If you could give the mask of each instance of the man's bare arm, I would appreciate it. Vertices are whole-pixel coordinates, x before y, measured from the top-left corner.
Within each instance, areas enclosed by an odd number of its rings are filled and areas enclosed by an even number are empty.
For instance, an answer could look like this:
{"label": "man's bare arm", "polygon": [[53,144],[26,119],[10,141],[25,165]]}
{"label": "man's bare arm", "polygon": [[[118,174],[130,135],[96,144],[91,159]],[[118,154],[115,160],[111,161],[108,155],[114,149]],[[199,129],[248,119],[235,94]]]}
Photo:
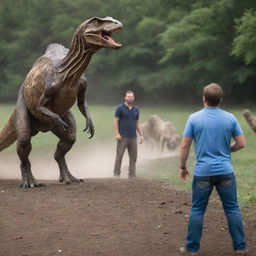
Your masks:
{"label": "man's bare arm", "polygon": [[235,142],[231,144],[231,152],[235,152],[245,147],[246,143],[246,141],[244,136],[243,134],[235,137],[234,138]]}
{"label": "man's bare arm", "polygon": [[136,125],[136,129],[138,132],[140,136],[140,142],[138,143],[142,144],[144,141],[144,139],[140,124],[139,125],[139,121],[137,121]]}
{"label": "man's bare arm", "polygon": [[118,125],[119,121],[119,118],[118,117],[114,117],[114,127],[115,137],[117,140],[121,140],[121,136],[119,130],[119,123]]}
{"label": "man's bare arm", "polygon": [[189,154],[190,149],[192,142],[193,139],[189,137],[183,137],[180,149],[180,166],[179,171],[180,179],[184,182],[186,182],[187,176],[189,176],[189,172],[186,166],[186,164]]}

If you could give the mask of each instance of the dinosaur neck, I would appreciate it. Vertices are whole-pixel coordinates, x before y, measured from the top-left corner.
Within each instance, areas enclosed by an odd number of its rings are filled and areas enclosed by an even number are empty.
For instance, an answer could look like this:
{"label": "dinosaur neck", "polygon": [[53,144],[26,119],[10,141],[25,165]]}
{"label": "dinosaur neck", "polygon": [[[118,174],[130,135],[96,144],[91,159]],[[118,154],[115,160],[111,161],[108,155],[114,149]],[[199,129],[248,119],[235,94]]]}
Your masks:
{"label": "dinosaur neck", "polygon": [[90,47],[89,46],[83,39],[79,34],[75,34],[72,40],[71,46],[69,51],[68,53],[62,61],[59,66],[59,72],[63,75],[62,82],[68,79],[77,80],[79,79],[84,72],[90,62],[92,55],[99,49]]}

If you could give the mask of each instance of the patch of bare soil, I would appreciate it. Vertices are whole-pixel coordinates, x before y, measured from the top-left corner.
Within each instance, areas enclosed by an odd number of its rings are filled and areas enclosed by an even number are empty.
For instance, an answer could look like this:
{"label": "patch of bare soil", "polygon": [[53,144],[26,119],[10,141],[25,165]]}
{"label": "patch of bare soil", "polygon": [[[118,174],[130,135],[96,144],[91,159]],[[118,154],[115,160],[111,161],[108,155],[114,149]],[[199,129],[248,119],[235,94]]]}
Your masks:
{"label": "patch of bare soil", "polygon": [[[27,189],[19,188],[19,180],[0,180],[0,196],[1,200],[0,209],[0,255],[7,256],[48,256],[52,255],[75,256],[99,256],[171,256],[180,255],[177,251],[180,246],[184,245],[191,199],[191,194],[175,190],[171,185],[155,181],[142,179],[129,180],[125,179],[87,179],[85,183],[68,185],[58,184],[56,180],[48,182],[46,187]],[[233,255],[232,247],[223,211],[219,202],[211,201],[205,218],[204,230],[200,255],[222,256]],[[256,255],[256,225],[255,219],[245,219],[246,234],[251,253],[249,255]]]}

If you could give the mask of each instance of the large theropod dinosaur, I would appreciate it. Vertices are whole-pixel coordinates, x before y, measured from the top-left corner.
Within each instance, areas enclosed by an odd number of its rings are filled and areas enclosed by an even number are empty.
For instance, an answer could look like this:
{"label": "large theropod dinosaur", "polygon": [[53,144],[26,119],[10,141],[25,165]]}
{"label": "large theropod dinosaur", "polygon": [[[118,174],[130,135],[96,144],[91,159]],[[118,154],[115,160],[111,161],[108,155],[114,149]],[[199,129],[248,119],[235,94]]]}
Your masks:
{"label": "large theropod dinosaur", "polygon": [[75,178],[69,171],[65,158],[65,154],[70,150],[76,139],[76,123],[70,109],[76,100],[80,111],[86,119],[86,126],[84,130],[90,133],[91,137],[95,134],[93,124],[88,112],[87,104],[85,100],[86,80],[83,74],[90,61],[93,54],[102,47],[116,49],[122,47],[112,39],[112,33],[123,28],[119,21],[109,17],[103,18],[93,17],[80,25],[75,32],[72,41],[71,46],[69,50],[63,46],[58,44],[53,44],[49,45],[44,55],[37,59],[20,88],[16,108],[6,125],[0,133],[0,151],[7,147],[17,140],[17,153],[21,162],[20,166],[22,178],[22,182],[21,186],[25,188],[44,185],[35,180],[31,171],[31,165],[29,159],[29,155],[32,149],[31,142],[31,137],[35,135],[40,131],[44,132],[51,131],[60,139],[54,156],[58,164],[60,172],[59,182],[64,182],[68,184],[72,182],[81,182],[82,180]]}

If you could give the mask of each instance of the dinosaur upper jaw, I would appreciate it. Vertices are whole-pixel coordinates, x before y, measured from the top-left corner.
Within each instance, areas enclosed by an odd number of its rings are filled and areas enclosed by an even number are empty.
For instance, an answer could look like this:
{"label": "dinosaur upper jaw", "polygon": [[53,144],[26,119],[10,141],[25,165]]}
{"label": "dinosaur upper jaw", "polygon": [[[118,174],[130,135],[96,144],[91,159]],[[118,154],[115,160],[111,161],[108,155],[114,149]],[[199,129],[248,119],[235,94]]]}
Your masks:
{"label": "dinosaur upper jaw", "polygon": [[122,46],[121,44],[116,42],[112,37],[113,33],[114,33],[122,29],[123,28],[120,24],[120,26],[118,26],[113,29],[105,29],[98,31],[94,33],[86,33],[85,36],[87,43],[98,46],[106,48],[118,49]]}
{"label": "dinosaur upper jaw", "polygon": [[116,41],[112,38],[112,34],[122,29],[121,27],[114,29],[111,31],[104,31],[106,30],[101,31],[98,35],[105,41],[110,44],[113,45],[114,48],[120,48],[122,45],[120,43],[114,42]]}

